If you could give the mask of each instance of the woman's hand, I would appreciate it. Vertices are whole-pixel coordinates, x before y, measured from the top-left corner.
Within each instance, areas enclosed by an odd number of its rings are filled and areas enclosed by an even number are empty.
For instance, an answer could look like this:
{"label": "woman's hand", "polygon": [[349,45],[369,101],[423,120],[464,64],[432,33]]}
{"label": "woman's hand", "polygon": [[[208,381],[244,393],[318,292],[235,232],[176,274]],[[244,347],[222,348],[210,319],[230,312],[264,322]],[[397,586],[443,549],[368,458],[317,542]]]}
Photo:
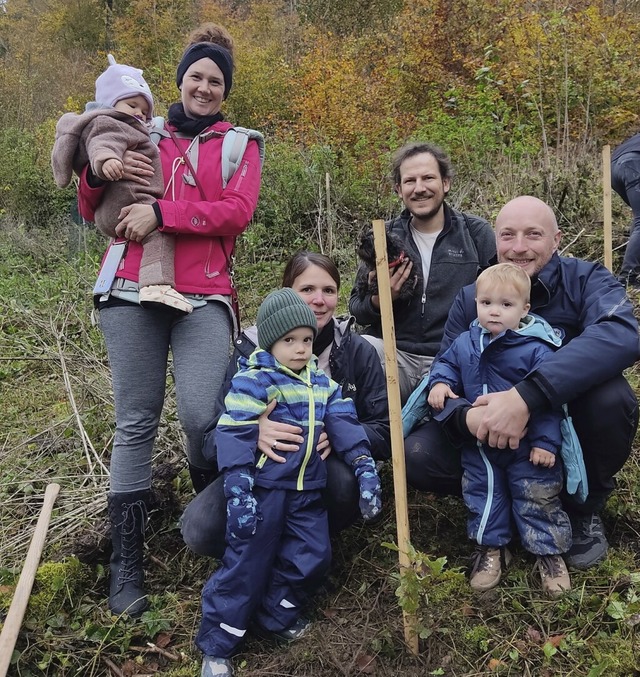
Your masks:
{"label": "woman's hand", "polygon": [[259,418],[259,430],[258,447],[261,452],[274,461],[280,463],[286,462],[286,459],[276,452],[294,452],[298,451],[304,439],[301,434],[302,430],[300,427],[270,420],[269,416],[277,404],[275,398],[268,405],[265,411]]}
{"label": "woman's hand", "polygon": [[316,447],[316,451],[320,454],[321,459],[324,461],[330,454],[332,450],[330,442],[326,432],[322,431],[318,439],[318,442]]}
{"label": "woman's hand", "polygon": [[115,230],[117,235],[133,241],[140,242],[150,233],[157,228],[158,224],[154,210],[151,205],[134,204],[123,207],[119,215],[119,222]]}
{"label": "woman's hand", "polygon": [[122,178],[128,180],[132,181],[144,186],[150,186],[149,178],[153,176],[154,172],[151,159],[145,155],[136,151],[126,150],[123,156],[123,167],[124,169]]}

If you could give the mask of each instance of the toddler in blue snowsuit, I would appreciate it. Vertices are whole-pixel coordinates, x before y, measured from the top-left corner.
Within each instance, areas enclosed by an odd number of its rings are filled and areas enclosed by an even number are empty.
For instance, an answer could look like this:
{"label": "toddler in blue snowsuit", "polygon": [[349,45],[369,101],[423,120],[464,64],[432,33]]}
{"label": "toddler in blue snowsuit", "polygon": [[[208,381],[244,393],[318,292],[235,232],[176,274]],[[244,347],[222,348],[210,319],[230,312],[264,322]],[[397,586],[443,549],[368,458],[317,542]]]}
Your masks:
{"label": "toddler in blue snowsuit", "polygon": [[[225,402],[226,411],[215,428],[219,469],[225,473],[224,489],[227,500],[227,545],[221,565],[204,586],[202,604],[203,619],[195,642],[204,654],[201,677],[233,674],[228,658],[235,652],[251,620],[259,630],[286,640],[298,639],[306,631],[310,622],[301,617],[301,608],[328,572],[331,557],[327,513],[320,494],[326,483],[326,465],[316,449],[319,434],[325,429],[334,451],[353,467],[360,489],[360,509],[364,519],[374,518],[381,510],[381,488],[365,432],[358,422],[353,401],[342,398],[340,386],[319,370],[311,349],[317,329],[314,313],[297,293],[288,287],[269,294],[260,307],[257,316],[258,347],[248,359],[241,358]],[[274,398],[278,403],[269,418],[302,427],[305,440],[299,452],[287,454],[284,462],[277,462],[258,451],[258,418]]]}
{"label": "toddler in blue snowsuit", "polygon": [[[517,527],[524,548],[536,555],[544,592],[555,597],[570,588],[570,578],[562,555],[571,545],[571,525],[559,499],[563,484],[562,462],[557,455],[561,446],[561,412],[546,411],[531,415],[527,433],[516,450],[493,448],[479,442],[462,448],[463,496],[471,514],[468,521],[468,535],[478,543],[469,583],[474,590],[488,590],[499,584],[503,567],[508,564],[511,555],[505,546],[511,541],[513,522]],[[478,318],[437,360],[430,373],[428,402],[437,411],[442,410],[446,399],[462,396],[471,402],[481,395],[506,390],[526,377],[560,342],[549,325],[541,318],[528,314],[531,282],[525,271],[510,262],[493,266],[483,271],[476,281],[476,301]]]}

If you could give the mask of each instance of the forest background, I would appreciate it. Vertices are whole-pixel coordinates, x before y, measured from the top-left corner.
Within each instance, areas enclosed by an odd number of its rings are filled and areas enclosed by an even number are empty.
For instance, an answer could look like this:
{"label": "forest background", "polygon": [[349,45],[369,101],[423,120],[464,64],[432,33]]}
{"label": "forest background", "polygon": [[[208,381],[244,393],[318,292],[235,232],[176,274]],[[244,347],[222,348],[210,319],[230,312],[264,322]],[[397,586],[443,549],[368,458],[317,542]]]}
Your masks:
{"label": "forest background", "polygon": [[[108,370],[101,335],[89,322],[90,292],[103,243],[90,227],[73,222],[74,187],[61,191],[54,188],[49,165],[55,122],[64,111],[82,111],[110,51],[121,62],[143,68],[161,115],[176,98],[175,71],[189,31],[204,20],[225,24],[236,40],[234,88],[223,110],[231,122],[263,131],[268,143],[260,203],[253,224],[239,240],[237,278],[245,321],[250,322],[263,295],[278,284],[284,259],[303,246],[333,255],[344,275],[341,311],[356,268],[355,242],[363,225],[400,209],[387,176],[391,151],[409,139],[433,140],[449,151],[457,171],[450,199],[453,205],[491,219],[508,199],[524,192],[546,199],[558,215],[567,253],[603,260],[601,147],[618,143],[640,129],[640,3],[629,1],[463,0],[0,0],[0,613],[8,606],[47,481],[63,484],[49,534],[49,544],[12,662],[11,675],[197,675],[199,658],[192,645],[201,586],[215,564],[186,552],[176,527],[181,510],[191,495],[170,377],[165,412],[156,448],[158,510],[152,513],[147,557],[152,606],[139,622],[112,618],[106,608],[105,490],[113,421]],[[352,529],[335,543],[332,579],[315,609],[316,630],[300,645],[283,652],[252,639],[235,665],[240,675],[589,675],[640,675],[636,629],[640,616],[640,470],[634,453],[604,514],[612,543],[611,557],[597,569],[574,575],[574,591],[557,604],[542,600],[524,553],[499,590],[481,597],[472,596],[461,572],[468,554],[461,501],[409,494],[414,568],[399,587],[394,550],[380,544],[395,541],[390,470],[383,472],[389,512],[380,526]],[[416,658],[405,649],[399,605],[417,614],[422,649]],[[630,210],[614,195],[614,268],[625,240]]]}

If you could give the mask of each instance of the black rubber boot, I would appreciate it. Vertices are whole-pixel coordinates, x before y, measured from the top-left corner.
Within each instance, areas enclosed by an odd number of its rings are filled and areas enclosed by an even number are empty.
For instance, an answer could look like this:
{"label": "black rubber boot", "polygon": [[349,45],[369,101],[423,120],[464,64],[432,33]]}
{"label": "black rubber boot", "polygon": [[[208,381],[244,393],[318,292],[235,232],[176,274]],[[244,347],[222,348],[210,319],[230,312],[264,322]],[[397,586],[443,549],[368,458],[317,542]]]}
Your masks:
{"label": "black rubber boot", "polygon": [[217,470],[201,468],[195,466],[190,463],[188,463],[189,472],[193,487],[196,494],[200,494],[219,474]]}
{"label": "black rubber boot", "polygon": [[112,536],[113,551],[110,561],[110,582],[109,605],[112,612],[119,615],[125,613],[132,617],[138,617],[149,607],[144,587],[143,554],[145,528],[147,517],[147,508],[150,492],[146,490],[128,493],[108,494],[108,505]]}

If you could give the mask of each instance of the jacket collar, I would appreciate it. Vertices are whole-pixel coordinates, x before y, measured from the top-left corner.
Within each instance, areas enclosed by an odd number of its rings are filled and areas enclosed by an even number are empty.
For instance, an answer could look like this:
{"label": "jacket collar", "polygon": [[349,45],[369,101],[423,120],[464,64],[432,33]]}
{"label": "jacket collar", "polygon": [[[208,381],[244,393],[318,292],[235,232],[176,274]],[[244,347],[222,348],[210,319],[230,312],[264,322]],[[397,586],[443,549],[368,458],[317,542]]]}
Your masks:
{"label": "jacket collar", "polygon": [[542,269],[535,278],[532,279],[531,298],[531,302],[532,308],[540,308],[548,305],[558,285],[561,273],[561,258],[555,251],[550,260]]}
{"label": "jacket collar", "polygon": [[311,374],[317,371],[317,358],[313,355],[304,370],[298,374],[278,362],[271,353],[260,348],[256,348],[248,359],[240,358],[239,363],[242,368],[252,368],[272,370],[282,373],[292,378],[297,378],[305,383],[309,383],[311,378]]}

